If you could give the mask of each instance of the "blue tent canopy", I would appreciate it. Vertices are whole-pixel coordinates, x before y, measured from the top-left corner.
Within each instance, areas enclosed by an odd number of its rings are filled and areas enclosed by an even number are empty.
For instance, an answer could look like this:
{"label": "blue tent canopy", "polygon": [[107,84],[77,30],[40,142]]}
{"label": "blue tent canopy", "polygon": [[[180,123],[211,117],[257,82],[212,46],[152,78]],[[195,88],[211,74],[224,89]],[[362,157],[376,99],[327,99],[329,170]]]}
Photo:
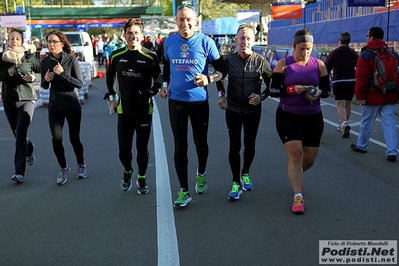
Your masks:
{"label": "blue tent canopy", "polygon": [[213,20],[203,21],[201,27],[202,25],[202,33],[209,35],[235,35],[239,26],[242,24],[238,22],[236,17],[226,17],[224,18],[218,18]]}

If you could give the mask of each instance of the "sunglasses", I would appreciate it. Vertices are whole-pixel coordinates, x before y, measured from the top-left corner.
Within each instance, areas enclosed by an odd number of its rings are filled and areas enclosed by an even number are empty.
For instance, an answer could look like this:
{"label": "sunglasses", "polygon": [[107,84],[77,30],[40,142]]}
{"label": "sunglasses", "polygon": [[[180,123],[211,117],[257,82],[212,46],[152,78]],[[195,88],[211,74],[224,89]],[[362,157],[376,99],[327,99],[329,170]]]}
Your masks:
{"label": "sunglasses", "polygon": [[244,28],[248,28],[252,30],[254,30],[254,27],[248,24],[243,24],[239,26],[237,30],[237,35],[239,31]]}
{"label": "sunglasses", "polygon": [[178,11],[184,8],[188,8],[194,11],[196,11],[194,7],[190,4],[182,4],[181,6],[180,4],[177,8],[177,12]]}
{"label": "sunglasses", "polygon": [[128,23],[137,24],[141,24],[142,25],[143,24],[141,20],[137,18],[131,18],[133,19],[129,19],[125,22]]}

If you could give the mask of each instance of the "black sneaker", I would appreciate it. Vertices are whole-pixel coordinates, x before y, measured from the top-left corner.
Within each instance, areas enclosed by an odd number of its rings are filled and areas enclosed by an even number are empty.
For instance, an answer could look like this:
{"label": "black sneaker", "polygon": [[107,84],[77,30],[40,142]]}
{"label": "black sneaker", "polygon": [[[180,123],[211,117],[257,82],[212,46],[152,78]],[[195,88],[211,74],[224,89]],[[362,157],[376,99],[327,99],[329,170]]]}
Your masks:
{"label": "black sneaker", "polygon": [[147,194],[149,191],[148,187],[146,183],[146,178],[145,176],[141,176],[139,174],[136,182],[138,189],[138,194]]}
{"label": "black sneaker", "polygon": [[397,156],[395,155],[388,155],[387,158],[388,161],[392,162],[396,162],[397,158]]}
{"label": "black sneaker", "polygon": [[132,189],[132,184],[131,179],[133,174],[135,170],[133,168],[130,172],[124,171],[124,175],[121,183],[121,187],[122,191],[130,191],[131,187]]}
{"label": "black sneaker", "polygon": [[342,137],[345,138],[349,138],[350,134],[351,127],[346,123],[343,128],[343,130]]}
{"label": "black sneaker", "polygon": [[367,153],[367,150],[365,150],[358,148],[356,144],[351,144],[350,148],[354,151],[356,152],[363,153]]}

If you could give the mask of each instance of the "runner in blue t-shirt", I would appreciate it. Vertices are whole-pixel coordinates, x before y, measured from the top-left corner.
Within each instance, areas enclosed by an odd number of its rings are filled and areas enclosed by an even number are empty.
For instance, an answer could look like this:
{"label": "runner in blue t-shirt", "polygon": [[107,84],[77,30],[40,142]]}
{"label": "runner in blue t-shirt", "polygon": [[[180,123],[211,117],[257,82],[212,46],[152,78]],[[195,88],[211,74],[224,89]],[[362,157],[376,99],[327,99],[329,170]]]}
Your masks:
{"label": "runner in blue t-shirt", "polygon": [[[214,41],[209,37],[201,33],[196,33],[194,30],[197,23],[196,10],[190,5],[182,5],[177,8],[176,22],[180,33],[173,35],[164,40],[164,80],[160,94],[163,99],[169,97],[169,113],[171,125],[174,137],[175,149],[174,158],[175,166],[181,189],[178,193],[178,197],[174,203],[175,206],[185,207],[191,198],[188,187],[188,158],[187,154],[188,146],[188,121],[190,118],[192,129],[194,142],[196,146],[198,161],[197,178],[197,182],[195,186],[195,191],[200,194],[205,193],[207,189],[206,174],[206,166],[209,150],[207,142],[208,125],[209,117],[209,109],[207,85],[212,82],[220,80],[225,74],[225,68]],[[210,62],[216,71],[212,74],[208,75],[208,65]]]}

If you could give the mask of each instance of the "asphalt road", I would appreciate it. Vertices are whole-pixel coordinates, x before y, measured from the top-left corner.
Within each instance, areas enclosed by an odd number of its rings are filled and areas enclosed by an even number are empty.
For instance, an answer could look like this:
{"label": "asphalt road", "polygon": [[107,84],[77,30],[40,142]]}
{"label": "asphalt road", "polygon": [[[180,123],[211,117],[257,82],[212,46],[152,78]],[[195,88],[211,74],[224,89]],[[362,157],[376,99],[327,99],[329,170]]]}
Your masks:
{"label": "asphalt road", "polygon": [[121,192],[120,185],[123,169],[118,157],[116,133],[116,115],[109,115],[106,102],[102,99],[106,90],[105,79],[95,79],[84,104],[81,134],[88,171],[88,179],[76,180],[77,168],[66,128],[64,140],[68,162],[72,169],[66,184],[60,187],[56,182],[58,167],[52,148],[46,109],[37,108],[28,134],[36,146],[36,161],[33,166],[27,168],[25,182],[19,185],[10,180],[13,173],[14,140],[3,111],[0,112],[0,265],[233,265],[319,265],[319,240],[399,240],[399,162],[391,163],[386,160],[383,135],[379,121],[375,125],[371,143],[367,154],[354,153],[349,146],[355,142],[360,120],[360,107],[353,105],[351,138],[344,140],[336,130],[338,119],[333,97],[323,101],[325,127],[320,150],[314,167],[305,173],[304,188],[306,211],[304,215],[293,215],[290,210],[293,198],[287,176],[287,157],[275,129],[274,118],[277,102],[269,98],[263,102],[262,120],[257,139],[257,153],[250,173],[255,190],[242,193],[240,200],[232,202],[226,198],[232,183],[228,159],[228,138],[223,111],[217,107],[216,90],[213,85],[209,87],[211,110],[209,137],[210,152],[207,173],[209,188],[205,195],[194,193],[195,173],[197,165],[194,145],[191,139],[189,145],[189,180],[193,200],[185,208],[177,209],[172,206],[179,188],[173,162],[173,141],[167,110],[167,101],[157,96],[152,135],[149,146],[150,160],[147,176],[150,194],[138,195],[134,186],[130,192]]}

